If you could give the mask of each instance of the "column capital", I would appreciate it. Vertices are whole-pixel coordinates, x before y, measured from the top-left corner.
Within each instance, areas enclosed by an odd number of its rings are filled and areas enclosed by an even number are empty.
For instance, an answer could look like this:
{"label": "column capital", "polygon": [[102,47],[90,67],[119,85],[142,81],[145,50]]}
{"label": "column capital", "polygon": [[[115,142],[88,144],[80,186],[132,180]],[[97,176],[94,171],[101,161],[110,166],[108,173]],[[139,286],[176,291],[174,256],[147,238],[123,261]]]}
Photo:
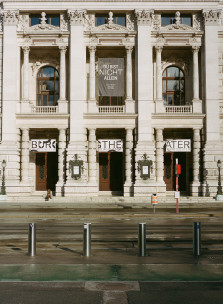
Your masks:
{"label": "column capital", "polygon": [[67,46],[66,45],[63,45],[59,46],[59,49],[61,53],[66,53],[67,49]]}
{"label": "column capital", "polygon": [[135,14],[137,21],[137,25],[151,25],[152,19],[153,13],[154,15],[154,10],[135,10]]}
{"label": "column capital", "polygon": [[19,10],[2,10],[1,13],[3,17],[3,24],[6,25],[17,25],[18,21],[19,14]]}
{"label": "column capital", "polygon": [[81,10],[82,9],[78,10],[68,10],[68,17],[70,21],[70,25],[84,25],[84,21],[86,13],[86,10]]}
{"label": "column capital", "polygon": [[163,48],[163,45],[155,45],[155,47],[156,51],[161,53]]}
{"label": "column capital", "polygon": [[30,51],[30,47],[28,46],[22,46],[22,47],[24,54],[28,54]]}
{"label": "column capital", "polygon": [[90,53],[95,53],[96,51],[96,46],[94,45],[89,45],[88,48]]}
{"label": "column capital", "polygon": [[198,53],[200,48],[200,45],[192,45],[192,52],[194,53]]}
{"label": "column capital", "polygon": [[126,52],[131,54],[133,50],[133,46],[125,46]]}
{"label": "column capital", "polygon": [[215,25],[215,26],[219,24],[219,21],[222,10],[218,9],[216,10],[203,10],[202,12],[204,20],[205,25]]}

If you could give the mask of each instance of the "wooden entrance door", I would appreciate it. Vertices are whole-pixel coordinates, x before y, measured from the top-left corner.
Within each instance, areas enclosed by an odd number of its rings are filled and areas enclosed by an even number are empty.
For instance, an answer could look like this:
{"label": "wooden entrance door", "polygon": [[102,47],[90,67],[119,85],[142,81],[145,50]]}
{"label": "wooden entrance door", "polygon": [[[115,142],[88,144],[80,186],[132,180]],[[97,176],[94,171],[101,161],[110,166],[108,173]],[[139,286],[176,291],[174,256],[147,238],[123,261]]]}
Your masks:
{"label": "wooden entrance door", "polygon": [[37,153],[36,156],[36,190],[39,191],[45,191],[48,189],[52,190],[50,191],[55,191],[55,184],[57,183],[58,179],[58,157],[57,152],[48,152],[50,153],[45,152],[43,153]]}
{"label": "wooden entrance door", "polygon": [[122,156],[123,154],[119,152],[109,152],[107,153],[99,153],[99,190],[102,191],[122,191],[123,189],[123,180],[122,175],[123,171],[122,160]]}
{"label": "wooden entrance door", "polygon": [[36,156],[36,190],[39,191],[43,191],[47,190],[47,153],[37,153]]}
{"label": "wooden entrance door", "polygon": [[110,153],[99,153],[99,191],[110,191]]}
{"label": "wooden entrance door", "polygon": [[176,189],[176,179],[175,170],[176,158],[178,158],[178,162],[181,166],[181,174],[179,177],[179,191],[185,191],[186,189],[186,184],[187,180],[186,175],[186,153],[182,152],[175,153],[173,152],[168,152],[164,154],[164,181],[166,184],[166,190],[169,191],[175,191]]}

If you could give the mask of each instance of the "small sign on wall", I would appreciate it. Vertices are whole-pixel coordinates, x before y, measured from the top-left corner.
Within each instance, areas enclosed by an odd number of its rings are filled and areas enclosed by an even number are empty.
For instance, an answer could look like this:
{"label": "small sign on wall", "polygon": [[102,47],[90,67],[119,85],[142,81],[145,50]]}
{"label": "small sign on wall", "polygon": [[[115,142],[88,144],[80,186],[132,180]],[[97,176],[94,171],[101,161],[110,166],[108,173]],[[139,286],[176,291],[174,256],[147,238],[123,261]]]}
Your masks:
{"label": "small sign on wall", "polygon": [[56,152],[56,139],[32,139],[31,142],[30,151],[41,152]]}
{"label": "small sign on wall", "polygon": [[189,139],[167,139],[166,142],[166,152],[191,152],[191,140]]}
{"label": "small sign on wall", "polygon": [[119,152],[123,152],[123,140],[119,139],[102,139],[98,140],[98,151],[101,152],[107,152],[112,151]]}

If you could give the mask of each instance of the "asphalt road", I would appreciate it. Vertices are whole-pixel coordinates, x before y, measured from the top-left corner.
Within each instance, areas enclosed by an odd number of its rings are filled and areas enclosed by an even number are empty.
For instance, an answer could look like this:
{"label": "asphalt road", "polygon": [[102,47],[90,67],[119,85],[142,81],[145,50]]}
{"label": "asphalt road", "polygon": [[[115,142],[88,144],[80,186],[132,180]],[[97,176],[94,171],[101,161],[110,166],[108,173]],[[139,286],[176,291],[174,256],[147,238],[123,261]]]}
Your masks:
{"label": "asphalt road", "polygon": [[147,304],[151,303],[162,304],[168,303],[173,304],[221,304],[223,295],[223,282],[195,282],[130,282],[129,284],[115,283],[86,282],[76,283],[34,283],[27,282],[25,283],[0,283],[0,294],[1,304],[75,304]]}

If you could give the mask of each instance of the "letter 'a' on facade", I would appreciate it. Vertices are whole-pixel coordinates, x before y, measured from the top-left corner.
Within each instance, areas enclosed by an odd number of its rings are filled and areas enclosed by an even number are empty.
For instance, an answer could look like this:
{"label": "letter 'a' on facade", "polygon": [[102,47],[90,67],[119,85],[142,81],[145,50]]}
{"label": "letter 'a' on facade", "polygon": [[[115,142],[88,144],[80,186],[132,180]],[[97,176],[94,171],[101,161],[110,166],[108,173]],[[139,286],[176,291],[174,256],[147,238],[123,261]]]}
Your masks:
{"label": "letter 'a' on facade", "polygon": [[87,2],[75,1],[76,7],[62,0],[58,8],[56,0],[46,3],[35,1],[35,7],[30,8],[31,1],[2,2],[0,29],[0,78],[1,141],[0,148],[0,162],[6,161],[4,176],[7,196],[41,196],[49,190],[56,196],[74,197],[83,196],[102,196],[149,197],[155,192],[159,197],[172,196],[176,188],[176,161],[182,166],[179,178],[179,190],[182,196],[194,196],[215,197],[219,180],[217,161],[223,161],[223,46],[222,4],[214,1],[207,7],[206,2],[195,1],[167,2],[161,12],[159,2],[139,1],[118,1],[104,4],[100,1]]}

